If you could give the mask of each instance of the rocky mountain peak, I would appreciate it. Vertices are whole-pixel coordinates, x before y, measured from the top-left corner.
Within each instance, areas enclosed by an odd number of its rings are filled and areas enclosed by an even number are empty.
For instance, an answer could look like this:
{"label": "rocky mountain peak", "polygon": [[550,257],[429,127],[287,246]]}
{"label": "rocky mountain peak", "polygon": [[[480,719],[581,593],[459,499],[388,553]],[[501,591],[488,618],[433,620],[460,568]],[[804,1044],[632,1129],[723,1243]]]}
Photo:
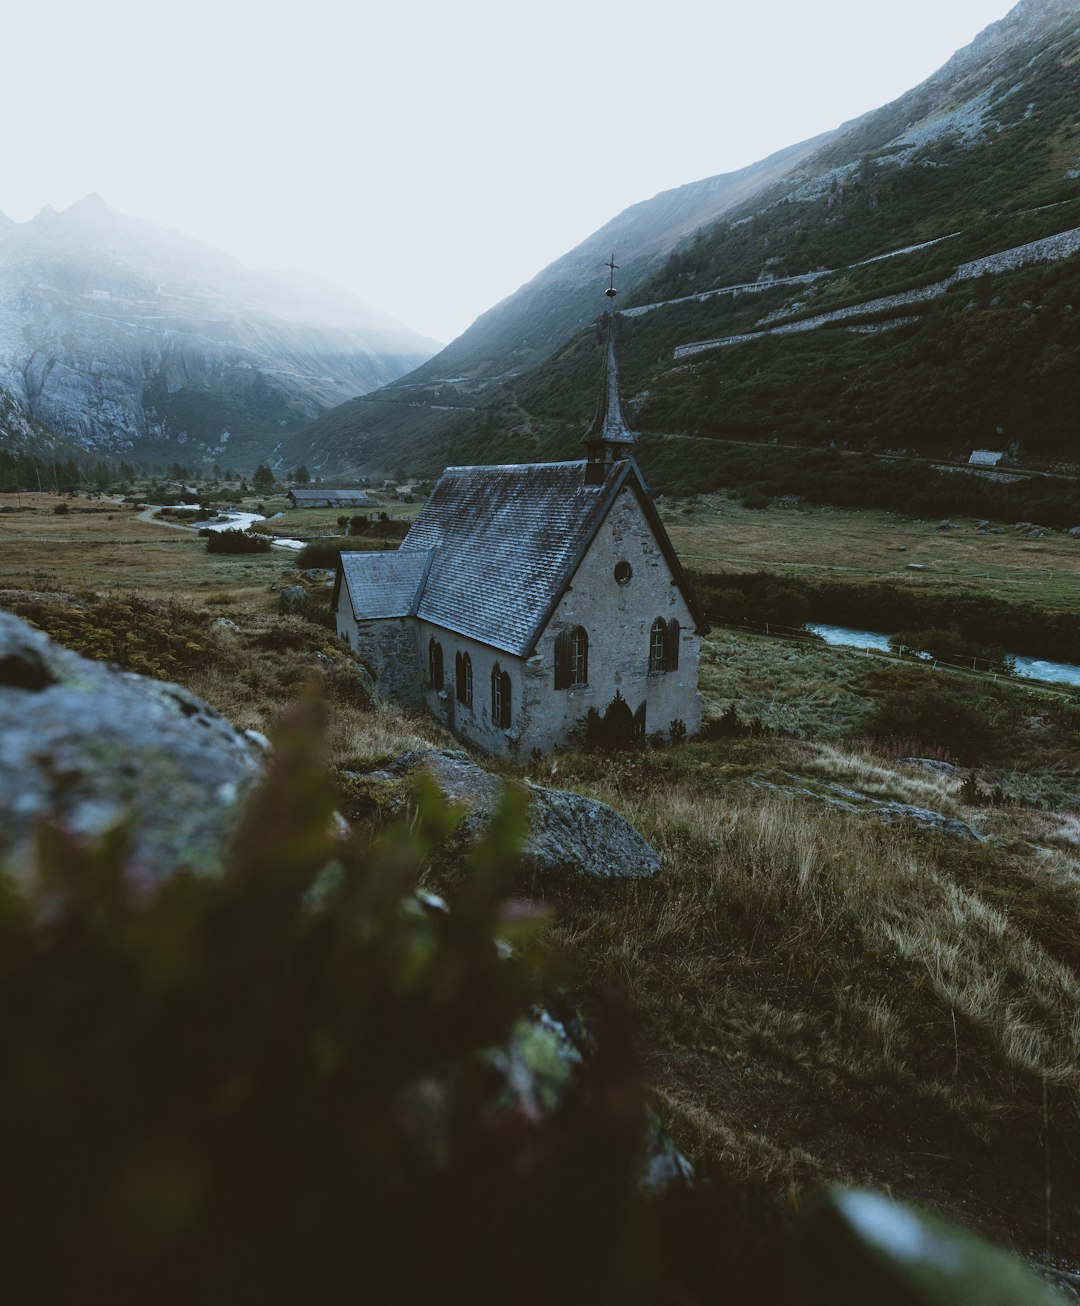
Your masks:
{"label": "rocky mountain peak", "polygon": [[88,450],[132,452],[172,460],[181,445],[185,460],[223,456],[241,467],[267,460],[283,438],[333,406],[385,384],[430,356],[437,346],[347,292],[314,278],[248,269],[236,259],[201,242],[112,209],[99,194],[91,193],[60,212],[48,205],[29,221],[0,227],[0,381],[23,411]]}

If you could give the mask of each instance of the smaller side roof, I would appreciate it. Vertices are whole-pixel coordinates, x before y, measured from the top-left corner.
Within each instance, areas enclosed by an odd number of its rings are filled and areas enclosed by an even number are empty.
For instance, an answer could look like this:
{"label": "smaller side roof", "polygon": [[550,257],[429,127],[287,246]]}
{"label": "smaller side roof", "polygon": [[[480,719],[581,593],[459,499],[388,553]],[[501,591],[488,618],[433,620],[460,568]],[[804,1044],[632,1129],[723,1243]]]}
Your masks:
{"label": "smaller side roof", "polygon": [[334,605],[336,609],[342,580],[346,585],[354,616],[358,620],[415,616],[435,552],[432,548],[428,550],[342,553],[334,590]]}

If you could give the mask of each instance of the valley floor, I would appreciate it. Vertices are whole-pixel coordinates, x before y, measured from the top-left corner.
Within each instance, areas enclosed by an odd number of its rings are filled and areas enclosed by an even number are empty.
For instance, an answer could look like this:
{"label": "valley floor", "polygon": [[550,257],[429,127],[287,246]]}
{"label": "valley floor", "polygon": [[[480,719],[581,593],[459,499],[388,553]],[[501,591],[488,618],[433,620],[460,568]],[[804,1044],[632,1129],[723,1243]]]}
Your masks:
{"label": "valley floor", "polygon": [[[570,957],[584,1007],[614,988],[631,999],[656,1109],[702,1173],[779,1217],[819,1182],[846,1178],[931,1204],[1017,1244],[1036,1260],[1080,1259],[1080,708],[1069,694],[934,672],[829,648],[715,632],[705,643],[701,683],[709,726],[704,737],[673,748],[618,754],[563,751],[528,768],[532,779],[610,801],[663,853],[665,872],[653,882],[563,881],[530,886],[558,909],[550,939]],[[362,702],[354,666],[325,624],[281,611],[275,587],[298,582],[288,557],[207,555],[204,541],[136,520],[134,511],[79,502],[60,515],[48,504],[0,515],[0,605],[16,608],[71,646],[187,684],[241,726],[264,730],[314,675],[327,703],[328,761],[341,772],[363,772],[422,742],[452,743],[433,723]],[[1080,542],[946,533],[885,515],[778,510],[767,515],[700,502],[671,522],[678,547],[719,567],[736,555],[755,567],[811,565],[899,569],[914,552],[934,565],[914,583],[974,586],[988,548],[1047,604],[1067,604],[1076,592]],[[960,752],[926,737],[886,743],[886,725],[911,704],[927,708],[920,720],[952,720],[964,734]],[[358,822],[380,819],[358,801],[344,782],[341,810]],[[453,894],[455,871],[433,867],[432,882]],[[320,580],[307,580],[316,619],[327,591]]]}

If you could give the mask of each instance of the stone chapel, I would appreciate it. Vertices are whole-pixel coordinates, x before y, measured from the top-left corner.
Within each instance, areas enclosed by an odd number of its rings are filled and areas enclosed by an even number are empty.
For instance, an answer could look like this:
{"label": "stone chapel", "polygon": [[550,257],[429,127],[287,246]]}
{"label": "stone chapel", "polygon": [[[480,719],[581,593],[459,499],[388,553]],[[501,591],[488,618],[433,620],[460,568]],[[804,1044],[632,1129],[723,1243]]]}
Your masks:
{"label": "stone chapel", "polygon": [[698,686],[699,645],[707,625],[632,454],[635,438],[623,419],[619,395],[613,313],[608,312],[598,407],[584,438],[586,459],[571,462],[446,468],[397,552],[342,552],[333,594],[337,631],[371,666],[380,694],[414,710],[424,709],[464,740],[491,754],[546,752],[565,742],[592,707],[602,715],[619,692],[632,713],[638,734],[667,731],[676,719],[693,735],[702,720]]}

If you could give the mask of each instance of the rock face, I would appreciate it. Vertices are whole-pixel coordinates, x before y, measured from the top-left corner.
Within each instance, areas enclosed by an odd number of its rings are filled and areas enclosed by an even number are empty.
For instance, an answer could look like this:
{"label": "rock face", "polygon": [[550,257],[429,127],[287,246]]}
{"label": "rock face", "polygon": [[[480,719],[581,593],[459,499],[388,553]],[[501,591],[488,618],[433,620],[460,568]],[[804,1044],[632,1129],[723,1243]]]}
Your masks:
{"label": "rock face", "polygon": [[317,279],[250,270],[208,246],[114,211],[95,195],[59,213],[47,208],[30,221],[0,226],[0,380],[23,411],[87,450],[118,453],[128,450],[182,462],[202,457],[241,466],[271,458],[277,442],[334,405],[383,385],[432,355],[436,346],[389,317]]}
{"label": "rock face", "polygon": [[139,883],[149,884],[181,866],[203,873],[218,869],[243,800],[262,774],[265,751],[201,700],[179,686],[120,671],[65,650],[16,617],[0,611],[0,854],[17,875],[28,873],[38,824],[49,820],[76,837],[97,837],[121,821],[130,820],[130,868]]}
{"label": "rock face", "polygon": [[[538,874],[567,868],[597,878],[640,878],[654,876],[661,868],[660,856],[624,818],[604,803],[567,792],[527,784],[526,791],[529,798],[529,831],[520,855],[523,868]],[[372,773],[374,778],[389,780],[423,769],[431,774],[445,798],[468,808],[463,827],[466,838],[477,839],[487,827],[502,798],[503,780],[480,767],[464,750],[413,750],[394,761],[385,771]]]}

